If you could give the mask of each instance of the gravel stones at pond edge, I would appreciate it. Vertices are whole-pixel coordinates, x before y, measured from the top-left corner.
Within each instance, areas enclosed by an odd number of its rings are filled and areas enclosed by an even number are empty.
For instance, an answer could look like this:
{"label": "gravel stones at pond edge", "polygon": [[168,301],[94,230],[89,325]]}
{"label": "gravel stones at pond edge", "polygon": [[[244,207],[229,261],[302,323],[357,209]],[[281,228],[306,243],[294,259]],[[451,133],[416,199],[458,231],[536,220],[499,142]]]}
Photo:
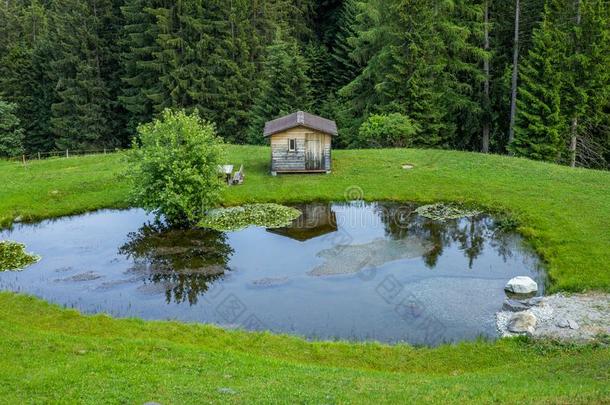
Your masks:
{"label": "gravel stones at pond edge", "polygon": [[501,336],[512,336],[524,334],[534,337],[576,341],[590,341],[602,334],[610,334],[610,294],[590,293],[569,295],[559,294],[543,297],[537,297],[526,300],[517,300],[507,299],[503,306],[503,310],[495,314],[497,326]]}
{"label": "gravel stones at pond edge", "polygon": [[526,333],[530,334],[533,333],[537,322],[537,318],[529,311],[525,311],[514,314],[511,318],[508,323],[507,328],[508,331],[514,333]]}

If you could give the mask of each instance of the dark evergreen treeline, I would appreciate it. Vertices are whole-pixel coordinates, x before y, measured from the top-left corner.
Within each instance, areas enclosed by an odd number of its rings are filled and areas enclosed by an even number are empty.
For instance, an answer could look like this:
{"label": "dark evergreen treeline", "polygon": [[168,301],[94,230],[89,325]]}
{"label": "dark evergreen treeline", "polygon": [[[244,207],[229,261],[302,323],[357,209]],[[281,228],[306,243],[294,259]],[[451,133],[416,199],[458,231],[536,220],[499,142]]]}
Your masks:
{"label": "dark evergreen treeline", "polygon": [[[299,108],[336,119],[340,128],[338,147],[393,146],[397,137],[402,145],[507,153],[566,164],[608,168],[610,154],[610,4],[606,0],[235,0],[5,0],[0,3],[0,91],[2,120],[10,130],[0,130],[0,153],[5,155],[65,148],[79,149],[128,146],[138,124],[149,120],[168,106],[199,110],[202,116],[216,123],[220,136],[233,143],[261,143],[263,122]],[[392,119],[383,128],[400,128],[400,123],[409,123],[408,137],[375,136],[375,124]],[[376,121],[366,124],[367,136],[359,136],[360,128],[371,115]]]}

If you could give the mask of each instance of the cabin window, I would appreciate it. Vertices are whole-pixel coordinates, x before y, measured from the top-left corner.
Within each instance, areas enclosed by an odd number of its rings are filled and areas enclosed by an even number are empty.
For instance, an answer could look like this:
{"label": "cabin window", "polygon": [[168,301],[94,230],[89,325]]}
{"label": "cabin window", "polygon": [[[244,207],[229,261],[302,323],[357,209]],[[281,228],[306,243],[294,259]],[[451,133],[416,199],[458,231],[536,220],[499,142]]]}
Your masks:
{"label": "cabin window", "polygon": [[295,151],[296,151],[296,139],[289,139],[288,142],[288,150],[292,152]]}

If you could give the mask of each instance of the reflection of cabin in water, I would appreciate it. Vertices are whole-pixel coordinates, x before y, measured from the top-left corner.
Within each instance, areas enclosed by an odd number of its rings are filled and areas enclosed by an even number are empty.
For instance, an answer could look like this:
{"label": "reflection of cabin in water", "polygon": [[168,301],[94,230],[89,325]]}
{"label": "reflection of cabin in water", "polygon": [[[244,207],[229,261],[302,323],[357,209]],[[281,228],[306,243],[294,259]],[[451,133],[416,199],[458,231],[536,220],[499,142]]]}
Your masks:
{"label": "reflection of cabin in water", "polygon": [[284,173],[329,173],[331,169],[331,137],[337,135],[336,122],[301,111],[292,114],[267,122],[264,129],[264,136],[270,138],[272,153],[271,174]]}
{"label": "reflection of cabin in water", "polygon": [[288,237],[300,241],[305,241],[320,236],[337,231],[336,215],[329,204],[309,204],[295,207],[303,213],[300,217],[296,219],[288,226],[280,228],[268,229],[269,232]]}

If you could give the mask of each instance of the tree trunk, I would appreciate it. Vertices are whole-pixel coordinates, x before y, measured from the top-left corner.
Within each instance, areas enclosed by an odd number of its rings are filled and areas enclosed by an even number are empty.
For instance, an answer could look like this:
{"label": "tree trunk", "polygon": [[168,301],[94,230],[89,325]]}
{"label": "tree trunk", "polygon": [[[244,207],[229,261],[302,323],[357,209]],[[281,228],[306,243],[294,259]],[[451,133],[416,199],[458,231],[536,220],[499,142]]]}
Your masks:
{"label": "tree trunk", "polygon": [[[573,106],[575,107],[575,111],[572,119],[570,135],[570,144],[569,148],[570,156],[570,167],[576,167],[576,163],[578,139],[578,113],[577,106]],[[577,28],[580,24],[581,20],[580,7],[580,0],[575,0],[575,9],[576,11],[575,22]],[[579,50],[578,38],[575,38],[575,53],[578,54]]]}
{"label": "tree trunk", "polygon": [[[489,113],[490,87],[490,63],[488,58],[485,58],[484,63],[484,72],[485,76],[484,87],[484,104],[485,102],[484,120],[482,130],[482,153],[489,153],[490,117]],[[489,1],[485,1],[484,8],[484,49],[487,53],[490,47],[489,40]]]}
{"label": "tree trunk", "polygon": [[573,116],[571,127],[570,152],[570,167],[576,167],[577,145],[577,136],[578,124],[578,120],[577,116]]}
{"label": "tree trunk", "polygon": [[516,116],[516,112],[518,75],[519,51],[520,7],[520,0],[516,0],[515,9],[514,40],[513,63],[511,94],[511,100],[510,119],[508,141],[509,146],[514,139],[514,128]]}

